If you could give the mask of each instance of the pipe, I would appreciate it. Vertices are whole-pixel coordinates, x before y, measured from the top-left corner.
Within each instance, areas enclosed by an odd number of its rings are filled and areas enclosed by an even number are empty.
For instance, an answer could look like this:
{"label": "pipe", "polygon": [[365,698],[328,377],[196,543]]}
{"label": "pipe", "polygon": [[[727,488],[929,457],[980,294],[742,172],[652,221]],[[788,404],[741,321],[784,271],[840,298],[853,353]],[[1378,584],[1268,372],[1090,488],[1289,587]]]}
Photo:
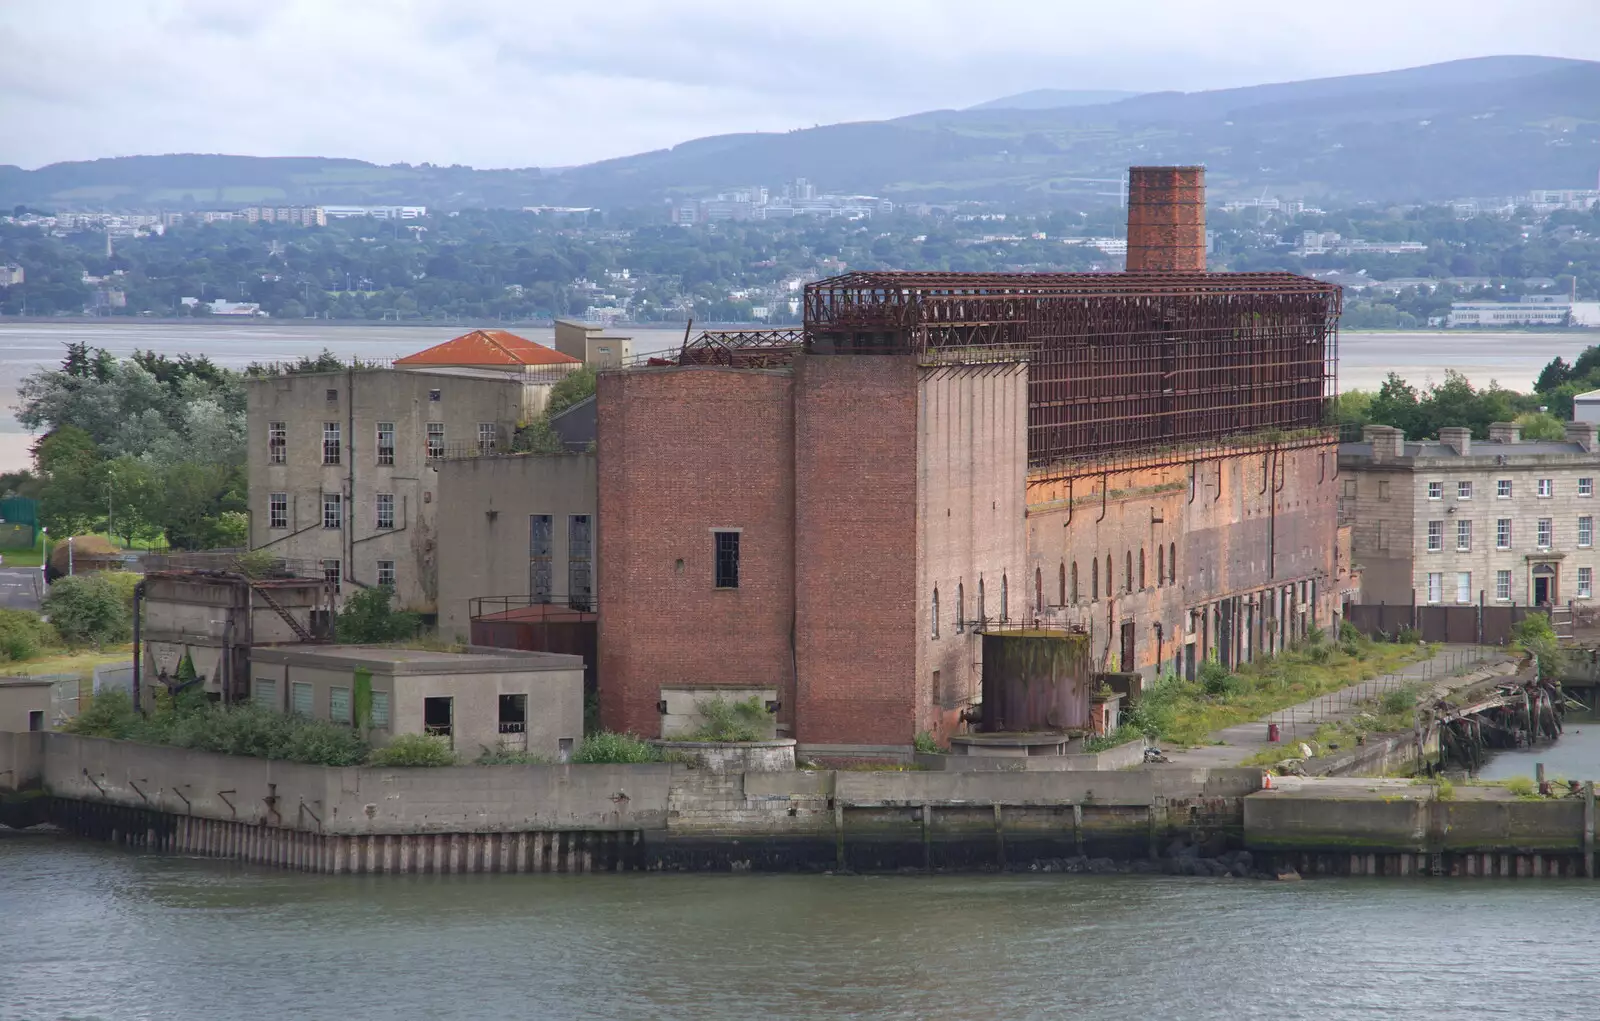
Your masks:
{"label": "pipe", "polygon": [[142,607],[146,589],[146,582],[141,579],[133,588],[133,611],[132,630],[133,652],[133,669],[131,691],[134,710],[142,714],[143,708],[141,699],[142,661],[141,627]]}
{"label": "pipe", "polygon": [[353,359],[351,365],[347,367],[346,405],[347,413],[347,435],[346,442],[348,494],[342,522],[341,537],[344,541],[344,578],[354,584],[358,584],[354,576],[354,523],[356,487],[355,471],[356,457],[356,448],[354,424],[354,379],[355,365]]}

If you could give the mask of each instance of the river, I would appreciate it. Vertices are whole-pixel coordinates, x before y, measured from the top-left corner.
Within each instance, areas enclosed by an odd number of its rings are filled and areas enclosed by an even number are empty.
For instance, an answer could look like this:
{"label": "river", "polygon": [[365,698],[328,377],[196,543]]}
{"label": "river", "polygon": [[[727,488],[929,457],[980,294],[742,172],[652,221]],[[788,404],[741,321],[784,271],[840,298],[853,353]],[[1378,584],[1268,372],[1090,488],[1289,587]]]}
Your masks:
{"label": "river", "polygon": [[[327,349],[343,357],[389,358],[411,353],[464,332],[465,327],[341,326],[312,323],[157,323],[92,321],[85,322],[0,324],[0,410],[0,472],[27,467],[31,441],[11,416],[17,382],[38,367],[58,363],[65,343],[84,342],[122,356],[142,348],[170,355],[203,352],[223,366],[241,368],[251,362],[289,359]],[[1513,389],[1529,390],[1540,369],[1557,354],[1571,361],[1588,345],[1600,340],[1592,331],[1491,333],[1395,332],[1351,332],[1340,337],[1339,383],[1342,389],[1376,389],[1391,370],[1420,386],[1427,380],[1440,381],[1452,367],[1480,386],[1496,381]],[[635,338],[635,353],[662,351],[682,342],[682,327],[616,329]],[[552,328],[516,328],[516,332],[548,345],[554,341]]]}
{"label": "river", "polygon": [[353,877],[313,876],[129,852],[51,835],[0,835],[0,1019],[7,1021],[257,1021],[261,1019],[935,1019],[1218,1019],[1516,1018],[1525,1021],[1596,1016],[1592,952],[1600,937],[1600,885],[1572,881],[1320,880],[1292,883],[1150,877],[1038,876],[857,877],[724,875]]}

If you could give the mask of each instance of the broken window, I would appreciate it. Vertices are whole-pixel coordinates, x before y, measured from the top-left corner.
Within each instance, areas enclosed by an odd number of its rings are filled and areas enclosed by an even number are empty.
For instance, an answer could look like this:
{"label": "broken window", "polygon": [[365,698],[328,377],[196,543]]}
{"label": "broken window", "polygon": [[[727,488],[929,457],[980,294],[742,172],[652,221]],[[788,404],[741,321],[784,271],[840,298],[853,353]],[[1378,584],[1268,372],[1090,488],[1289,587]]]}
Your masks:
{"label": "broken window", "polygon": [[377,560],[376,565],[376,584],[380,587],[384,587],[392,589],[396,587],[397,578],[395,560]]}
{"label": "broken window", "polygon": [[323,493],[323,512],[324,518],[323,525],[324,529],[342,529],[342,494],[336,493]]}
{"label": "broken window", "polygon": [[434,422],[426,424],[426,457],[431,460],[443,458],[445,454],[445,429],[443,423]]}
{"label": "broken window", "polygon": [[498,732],[502,734],[520,734],[526,732],[527,714],[527,694],[500,694],[498,698]]}
{"label": "broken window", "polygon": [[[569,520],[569,580],[568,584],[569,606],[585,612],[592,608],[592,518],[588,515],[570,515]],[[736,567],[734,587],[737,585]]]}
{"label": "broken window", "polygon": [[1073,603],[1079,602],[1080,594],[1078,565],[1075,560],[1071,566],[1070,596]]}
{"label": "broken window", "polygon": [[269,528],[276,529],[285,529],[289,527],[288,501],[287,493],[270,493],[269,498]]}
{"label": "broken window", "polygon": [[936,586],[932,592],[931,615],[931,636],[934,640],[939,638],[939,594]]}
{"label": "broken window", "polygon": [[325,422],[323,436],[323,465],[339,465],[341,461],[341,427],[339,422]]}
{"label": "broken window", "polygon": [[377,493],[376,498],[376,528],[380,530],[393,529],[395,525],[394,502],[394,495],[389,493]]}
{"label": "broken window", "polygon": [[530,584],[531,602],[541,604],[551,602],[553,591],[553,517],[547,514],[530,515]]}
{"label": "broken window", "polygon": [[287,435],[286,423],[282,422],[269,422],[268,460],[269,464],[286,464]]}
{"label": "broken window", "polygon": [[376,424],[376,452],[378,465],[393,465],[395,456],[395,427],[393,422],[381,422]]}
{"label": "broken window", "polygon": [[429,735],[450,738],[453,748],[453,697],[443,696],[430,696],[424,698],[424,713],[423,728],[425,733]]}
{"label": "broken window", "polygon": [[740,579],[740,533],[736,531],[715,531],[714,536],[715,564],[715,588],[738,588]]}

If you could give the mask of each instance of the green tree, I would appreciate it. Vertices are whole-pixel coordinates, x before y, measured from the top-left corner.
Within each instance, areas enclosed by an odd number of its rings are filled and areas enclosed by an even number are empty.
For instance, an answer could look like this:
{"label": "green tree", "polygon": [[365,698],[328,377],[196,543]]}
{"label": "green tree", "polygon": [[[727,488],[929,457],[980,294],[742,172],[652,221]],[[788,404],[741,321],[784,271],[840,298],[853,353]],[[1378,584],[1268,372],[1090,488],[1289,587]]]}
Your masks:
{"label": "green tree", "polygon": [[163,501],[162,483],[158,472],[148,462],[129,455],[121,455],[106,465],[106,482],[109,492],[109,512],[112,518],[107,528],[124,540],[124,544],[131,547],[136,539],[148,541],[160,536],[159,517]]}
{"label": "green tree", "polygon": [[91,572],[57,579],[51,586],[40,607],[63,640],[71,644],[91,644],[99,646],[127,641],[131,636],[132,612],[118,585],[107,577],[107,572]]}
{"label": "green tree", "polygon": [[595,393],[597,381],[596,372],[586,365],[569,373],[551,387],[546,409],[546,416],[554,416]]}
{"label": "green tree", "polygon": [[345,602],[335,621],[335,634],[340,642],[365,644],[400,641],[412,638],[417,634],[420,622],[418,614],[395,609],[392,604],[394,594],[392,589],[386,586],[362,589],[351,595]]}
{"label": "green tree", "polygon": [[1547,412],[1531,412],[1517,416],[1514,421],[1521,427],[1521,435],[1524,440],[1552,440],[1559,441],[1565,439],[1565,424],[1559,419]]}
{"label": "green tree", "polygon": [[92,439],[84,430],[71,426],[61,426],[45,436],[34,449],[35,463],[44,479],[40,502],[40,522],[60,537],[88,531],[105,515],[106,465]]}
{"label": "green tree", "polygon": [[1378,392],[1369,402],[1368,411],[1371,422],[1401,429],[1409,438],[1419,436],[1423,423],[1420,398],[1416,389],[1395,373],[1390,372]]}

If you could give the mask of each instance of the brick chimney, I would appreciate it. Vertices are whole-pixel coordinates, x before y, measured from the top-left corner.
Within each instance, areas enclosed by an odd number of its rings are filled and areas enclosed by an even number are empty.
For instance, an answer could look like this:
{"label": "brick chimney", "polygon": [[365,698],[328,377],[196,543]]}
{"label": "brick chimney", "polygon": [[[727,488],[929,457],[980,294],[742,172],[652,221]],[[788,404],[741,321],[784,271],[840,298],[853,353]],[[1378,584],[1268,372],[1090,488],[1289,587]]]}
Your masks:
{"label": "brick chimney", "polygon": [[1396,459],[1404,455],[1404,433],[1398,428],[1380,425],[1368,425],[1363,428],[1363,441],[1371,444],[1374,461]]}
{"label": "brick chimney", "polygon": [[1205,240],[1205,168],[1200,166],[1136,166],[1129,168],[1128,195],[1128,246],[1125,269],[1129,272],[1173,271],[1202,272],[1206,269]]}
{"label": "brick chimney", "polygon": [[1600,430],[1600,425],[1589,422],[1574,421],[1565,424],[1565,435],[1568,442],[1577,444],[1586,452],[1594,452],[1600,445],[1597,441],[1597,430]]}
{"label": "brick chimney", "polygon": [[1471,452],[1471,429],[1462,427],[1445,427],[1439,429],[1439,440],[1442,444],[1451,448],[1460,456],[1468,456]]}
{"label": "brick chimney", "polygon": [[1514,423],[1499,422],[1489,424],[1489,440],[1502,443],[1514,444],[1521,441],[1520,427]]}

